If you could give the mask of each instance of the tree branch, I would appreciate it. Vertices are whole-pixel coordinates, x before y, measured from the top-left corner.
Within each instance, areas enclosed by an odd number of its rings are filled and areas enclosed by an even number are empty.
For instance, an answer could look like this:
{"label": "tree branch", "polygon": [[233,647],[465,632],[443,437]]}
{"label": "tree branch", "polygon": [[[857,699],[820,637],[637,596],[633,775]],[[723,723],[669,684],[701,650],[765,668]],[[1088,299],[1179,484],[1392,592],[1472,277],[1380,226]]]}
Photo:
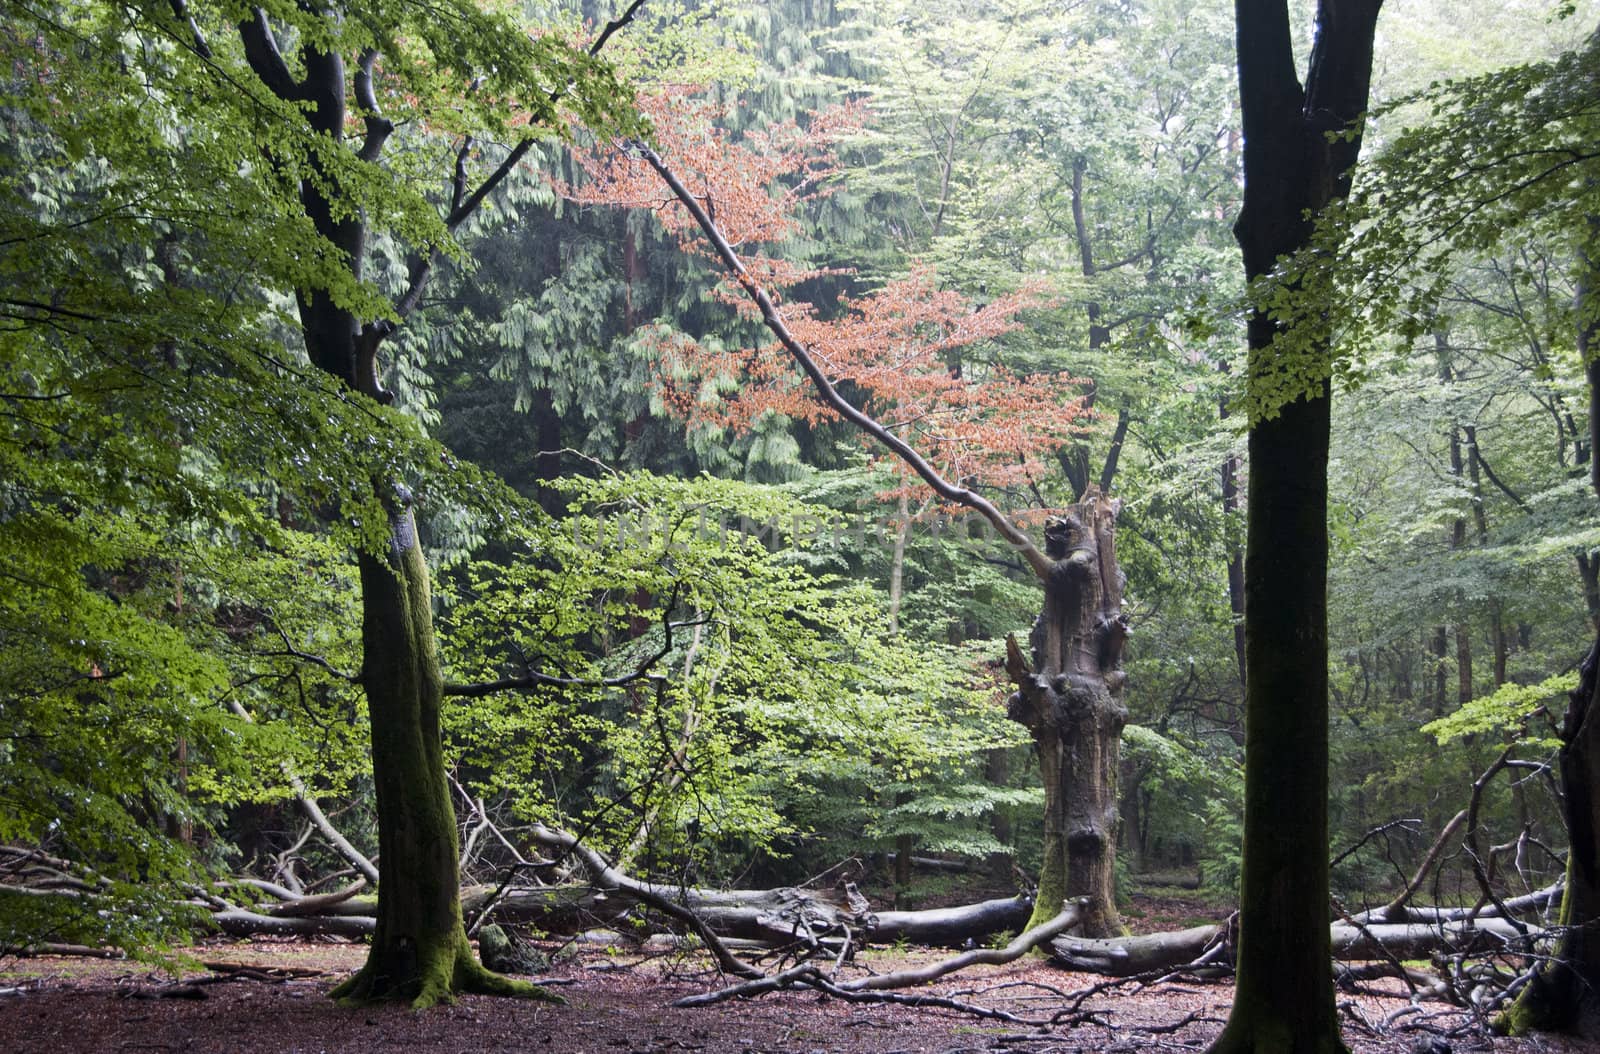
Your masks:
{"label": "tree branch", "polygon": [[[619,16],[607,23],[588,50],[590,57],[597,56],[612,35],[632,22],[638,11],[644,4],[646,0],[633,0],[629,7]],[[559,92],[552,94],[552,101],[559,97]]]}
{"label": "tree branch", "polygon": [[1015,547],[1042,581],[1048,577],[1052,564],[1030,537],[990,502],[972,490],[948,482],[920,453],[842,396],[808,350],[791,333],[768,294],[752,278],[739,257],[700,202],[649,146],[636,140],[627,146],[655,170],[699,225],[716,250],[720,259],[759,309],[765,323],[808,378],[825,404],[901,459],[941,497],[971,509],[983,516]]}
{"label": "tree branch", "polygon": [[[330,844],[376,888],[379,880],[378,869],[369,859],[352,845],[329,821],[307,787],[286,759],[280,765],[280,770],[289,783],[304,814]],[[254,723],[253,718],[236,699],[228,699],[228,705],[234,714],[247,723]]]}
{"label": "tree branch", "polygon": [[727,973],[748,979],[761,977],[760,971],[734,956],[722,941],[693,911],[657,893],[647,884],[631,878],[614,867],[598,852],[584,845],[573,835],[535,823],[531,833],[535,839],[566,854],[578,857],[590,870],[592,883],[599,887],[625,890],[630,895],[691,927],[704,942],[721,969]]}
{"label": "tree branch", "polygon": [[[466,136],[457,151],[451,184],[451,206],[445,218],[446,230],[453,232],[474,213],[486,197],[496,189],[524,158],[535,141],[530,137],[515,145],[494,171],[469,193],[467,189],[467,161],[475,141],[473,137]],[[415,257],[409,269],[407,290],[396,302],[395,318],[403,319],[416,309],[439,253],[435,250]],[[608,22],[587,53],[595,57],[614,33],[631,23],[646,0],[635,0],[619,17]],[[550,92],[549,103],[555,105],[566,91],[563,87]]]}
{"label": "tree branch", "polygon": [[1501,480],[1482,456],[1480,449],[1475,443],[1472,449],[1472,456],[1489,480],[1509,498],[1520,510],[1528,511],[1528,504]]}
{"label": "tree branch", "polygon": [[240,23],[239,30],[248,64],[267,88],[283,101],[298,101],[303,94],[301,85],[295,81],[278,47],[265,10],[258,7],[253,9],[251,18]]}
{"label": "tree branch", "polygon": [[187,25],[190,31],[195,52],[202,58],[209,60],[213,58],[213,54],[197,22],[188,8],[185,0],[170,0],[170,6],[176,18]]}
{"label": "tree branch", "polygon": [[363,679],[359,674],[352,674],[337,668],[323,657],[301,651],[293,646],[285,631],[274,622],[272,627],[278,634],[284,645],[282,650],[257,653],[268,657],[291,657],[317,666],[334,676],[351,684],[361,684]]}
{"label": "tree branch", "polygon": [[379,108],[373,83],[373,71],[380,52],[369,47],[362,52],[354,79],[354,88],[357,101],[362,110],[367,135],[357,155],[360,160],[374,163],[379,157],[387,139],[394,130],[394,123],[384,116]]}
{"label": "tree branch", "polygon": [[631,673],[609,678],[571,678],[531,671],[521,676],[505,678],[493,681],[461,684],[448,682],[442,689],[446,697],[479,698],[503,691],[524,690],[540,687],[578,687],[601,688],[625,686],[651,677],[651,670],[673,650],[673,630],[701,625],[708,620],[700,619],[674,622],[670,620],[670,614],[680,592],[681,583],[675,583],[671,594],[662,608],[663,643],[657,651],[639,664]]}
{"label": "tree branch", "polygon": [[1410,881],[1390,902],[1379,910],[1381,917],[1390,922],[1400,921],[1404,916],[1407,903],[1422,887],[1435,863],[1449,842],[1468,818],[1466,810],[1461,810],[1446,824],[1424,857]]}

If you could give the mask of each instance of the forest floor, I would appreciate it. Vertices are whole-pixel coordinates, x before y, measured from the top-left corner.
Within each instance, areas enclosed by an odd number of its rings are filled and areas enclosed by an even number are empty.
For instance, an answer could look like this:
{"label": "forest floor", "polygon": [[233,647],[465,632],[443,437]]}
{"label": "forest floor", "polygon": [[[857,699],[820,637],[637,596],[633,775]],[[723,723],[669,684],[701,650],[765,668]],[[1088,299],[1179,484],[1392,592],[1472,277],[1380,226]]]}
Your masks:
{"label": "forest floor", "polygon": [[[1034,1020],[1048,1019],[1079,1000],[1076,1011],[1047,1030],[936,1008],[854,1004],[799,990],[696,1009],[671,1008],[671,1000],[720,987],[702,957],[679,954],[648,956],[596,944],[563,954],[542,974],[568,1002],[565,1006],[475,996],[419,1014],[400,1006],[343,1009],[325,997],[332,982],[360,966],[365,950],[356,943],[257,940],[207,942],[189,951],[200,961],[255,968],[252,972],[194,968],[173,976],[130,961],[46,957],[0,960],[0,1054],[91,1052],[201,1052],[220,1054],[323,1054],[392,1051],[438,1054],[558,1051],[562,1054],[876,1054],[1052,1054],[1085,1051],[1201,1051],[1223,1026],[1233,989],[1226,981],[1106,986],[1107,978],[1064,972],[1037,960],[968,969],[922,990]],[[1346,1041],[1353,1054],[1408,1054],[1433,1035],[1450,1044],[1433,1050],[1568,1054],[1593,1048],[1559,1038],[1491,1039],[1462,1011],[1433,1002],[1411,1011],[1400,983],[1385,981],[1337,994]],[[842,977],[936,961],[949,952],[879,948],[843,966]],[[1134,902],[1133,922],[1140,931],[1191,923],[1190,905],[1148,897]]]}

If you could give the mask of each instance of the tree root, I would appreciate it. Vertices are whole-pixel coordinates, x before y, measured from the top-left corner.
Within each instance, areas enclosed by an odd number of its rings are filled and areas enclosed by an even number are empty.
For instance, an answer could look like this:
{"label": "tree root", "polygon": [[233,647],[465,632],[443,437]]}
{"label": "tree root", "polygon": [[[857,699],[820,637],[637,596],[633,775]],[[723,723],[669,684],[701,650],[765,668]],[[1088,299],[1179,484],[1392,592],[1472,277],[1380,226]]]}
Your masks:
{"label": "tree root", "polygon": [[454,949],[442,950],[410,971],[412,975],[397,983],[371,957],[362,969],[336,986],[329,995],[343,1006],[359,1006],[399,1000],[407,1001],[413,1010],[420,1010],[442,1004],[453,1004],[460,994],[477,994],[528,999],[562,1005],[566,1002],[560,995],[532,982],[510,978],[483,967],[474,956],[470,945],[462,932]]}

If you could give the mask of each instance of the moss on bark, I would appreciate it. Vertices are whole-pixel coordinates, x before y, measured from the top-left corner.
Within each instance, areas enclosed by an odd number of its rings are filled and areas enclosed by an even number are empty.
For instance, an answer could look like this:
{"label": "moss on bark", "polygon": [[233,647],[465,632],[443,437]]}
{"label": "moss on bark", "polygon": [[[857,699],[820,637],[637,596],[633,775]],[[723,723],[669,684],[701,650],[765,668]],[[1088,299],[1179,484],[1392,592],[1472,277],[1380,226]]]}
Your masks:
{"label": "moss on bark", "polygon": [[1116,560],[1114,528],[1118,504],[1091,487],[1084,500],[1046,528],[1046,551],[1054,565],[1045,583],[1045,603],[1030,638],[1031,662],[1024,660],[1014,640],[1008,643],[1008,671],[1019,688],[1010,701],[1009,714],[1031,732],[1045,793],[1044,854],[1030,928],[1053,919],[1067,899],[1087,900],[1077,934],[1090,937],[1113,937],[1125,932],[1114,899],[1120,735],[1127,716],[1121,699],[1125,676],[1120,664],[1127,625],[1122,614],[1122,576]]}
{"label": "moss on bark", "polygon": [[461,922],[457,828],[444,762],[440,725],[442,681],[434,635],[429,578],[410,510],[400,501],[392,512],[390,550],[382,557],[364,553],[358,557],[363,589],[363,682],[368,701],[379,828],[380,874],[376,924],[368,959],[362,970],[335,989],[333,995],[348,1004],[400,998],[419,1008],[450,1000],[464,992],[557,999],[532,984],[505,978],[484,969],[475,959]]}

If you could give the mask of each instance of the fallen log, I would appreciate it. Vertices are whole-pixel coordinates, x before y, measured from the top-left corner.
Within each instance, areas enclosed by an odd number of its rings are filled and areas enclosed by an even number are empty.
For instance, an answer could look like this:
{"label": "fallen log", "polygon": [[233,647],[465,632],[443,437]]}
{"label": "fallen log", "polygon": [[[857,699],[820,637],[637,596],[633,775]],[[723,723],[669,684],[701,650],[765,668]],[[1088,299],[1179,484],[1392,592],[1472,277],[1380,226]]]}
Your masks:
{"label": "fallen log", "polygon": [[[598,892],[589,887],[561,886],[509,890],[495,906],[492,914],[498,921],[539,925],[548,929],[572,929],[615,921],[646,900],[638,894],[646,890],[690,910],[719,936],[779,944],[850,931],[855,938],[878,942],[957,947],[1024,926],[1033,907],[1027,896],[995,899],[957,907],[924,910],[854,913],[832,893],[785,887],[768,890],[709,890],[640,883],[633,886],[615,886]],[[490,894],[488,889],[463,891],[463,910],[473,914]]]}
{"label": "fallen log", "polygon": [[[1368,923],[1399,922],[1421,924],[1462,921],[1472,918],[1480,920],[1499,917],[1497,907],[1486,904],[1475,907],[1459,907],[1451,908],[1407,905],[1393,917],[1386,917],[1387,908],[1378,908],[1352,915],[1351,922]],[[1553,903],[1558,903],[1564,888],[1564,879],[1524,895],[1502,901],[1507,910],[1515,914],[1543,912]]]}
{"label": "fallen log", "polygon": [[[952,873],[970,873],[981,870],[984,864],[970,859],[950,859],[935,857],[912,855],[910,864],[914,869]],[[885,854],[886,861],[893,866],[897,862],[899,853],[891,851]]]}
{"label": "fallen log", "polygon": [[1521,939],[1521,934],[1511,922],[1496,918],[1480,918],[1473,924],[1462,922],[1448,922],[1436,925],[1414,924],[1372,924],[1359,927],[1346,924],[1335,924],[1330,931],[1334,957],[1340,960],[1365,960],[1392,957],[1398,959],[1424,959],[1436,952],[1455,952],[1466,953],[1497,949]]}
{"label": "fallen log", "polygon": [[874,914],[868,933],[869,939],[890,943],[902,940],[914,944],[956,946],[993,934],[1016,930],[1025,925],[1032,911],[1034,901],[1029,896],[1019,895],[1014,897],[990,900],[958,907],[917,911],[888,911]]}
{"label": "fallen log", "polygon": [[[1513,925],[1502,919],[1480,918],[1473,924],[1455,921],[1436,925],[1375,923],[1360,926],[1342,923],[1331,925],[1330,934],[1334,958],[1343,961],[1426,958],[1436,952],[1476,952],[1504,947],[1521,936]],[[1207,925],[1181,931],[1095,940],[1071,937],[1056,938],[1051,944],[1051,960],[1065,969],[1121,977],[1188,966],[1198,960],[1222,934],[1221,926]]]}
{"label": "fallen log", "polygon": [[1122,977],[1160,970],[1174,969],[1196,961],[1223,932],[1218,925],[1204,925],[1180,931],[1114,938],[1094,939],[1067,937],[1056,938],[1050,945],[1050,960],[1067,970]]}
{"label": "fallen log", "polygon": [[273,916],[237,908],[213,912],[209,919],[227,936],[246,937],[261,935],[282,936],[327,936],[364,937],[375,929],[376,918],[372,915],[337,915],[296,917]]}
{"label": "fallen log", "polygon": [[1407,921],[1406,909],[1410,901],[1424,885],[1435,863],[1453,837],[1468,818],[1467,810],[1461,810],[1446,824],[1425,854],[1422,861],[1405,887],[1387,904],[1376,911],[1377,918],[1373,920],[1393,923]]}

